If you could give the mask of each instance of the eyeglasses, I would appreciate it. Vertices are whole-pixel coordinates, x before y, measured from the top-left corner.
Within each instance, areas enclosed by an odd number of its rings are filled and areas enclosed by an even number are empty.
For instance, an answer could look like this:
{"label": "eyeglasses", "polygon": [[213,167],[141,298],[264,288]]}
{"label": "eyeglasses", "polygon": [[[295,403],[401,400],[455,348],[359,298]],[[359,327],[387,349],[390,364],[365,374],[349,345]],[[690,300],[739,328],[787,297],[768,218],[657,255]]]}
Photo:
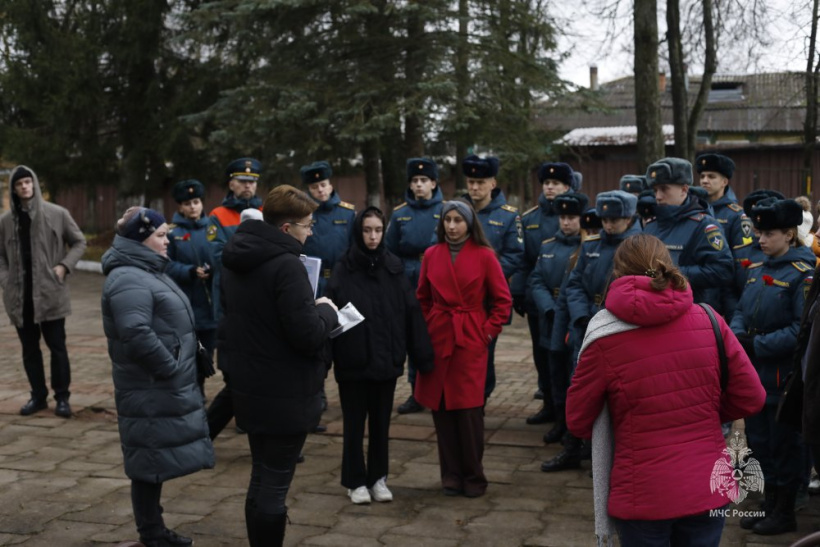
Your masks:
{"label": "eyeglasses", "polygon": [[285,224],[289,224],[299,226],[299,227],[307,230],[308,231],[312,232],[312,224],[305,224],[293,221],[288,221],[290,222],[286,222],[281,225],[282,226]]}

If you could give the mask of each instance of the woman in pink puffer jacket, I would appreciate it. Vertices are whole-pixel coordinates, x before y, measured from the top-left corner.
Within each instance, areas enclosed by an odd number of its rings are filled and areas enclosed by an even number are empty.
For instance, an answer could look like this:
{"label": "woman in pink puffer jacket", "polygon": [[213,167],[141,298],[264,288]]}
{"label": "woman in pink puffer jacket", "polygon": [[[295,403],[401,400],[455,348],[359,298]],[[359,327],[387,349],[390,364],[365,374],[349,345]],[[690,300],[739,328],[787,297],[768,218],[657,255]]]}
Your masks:
{"label": "woman in pink puffer jacket", "polygon": [[[622,242],[614,257],[613,280],[606,296],[605,307],[590,324],[567,398],[567,424],[572,434],[585,439],[593,435],[593,425],[607,404],[612,426],[596,425],[595,434],[608,430],[615,436],[611,468],[595,469],[595,482],[605,481],[600,490],[596,484],[596,497],[601,497],[624,545],[674,545],[677,539],[698,538],[698,545],[719,545],[724,516],[710,515],[710,510],[721,508],[737,498],[738,486],[728,474],[715,484],[712,471],[726,471],[719,461],[730,463],[720,424],[759,412],[766,396],[756,372],[736,338],[721,317],[716,315],[728,362],[728,386],[721,390],[719,357],[713,328],[705,309],[693,303],[691,287],[672,260],[663,243],[652,235],[638,234]],[[593,462],[607,461],[608,443],[597,443],[593,436]],[[596,531],[600,539],[612,533],[602,521],[607,519],[596,510]]]}

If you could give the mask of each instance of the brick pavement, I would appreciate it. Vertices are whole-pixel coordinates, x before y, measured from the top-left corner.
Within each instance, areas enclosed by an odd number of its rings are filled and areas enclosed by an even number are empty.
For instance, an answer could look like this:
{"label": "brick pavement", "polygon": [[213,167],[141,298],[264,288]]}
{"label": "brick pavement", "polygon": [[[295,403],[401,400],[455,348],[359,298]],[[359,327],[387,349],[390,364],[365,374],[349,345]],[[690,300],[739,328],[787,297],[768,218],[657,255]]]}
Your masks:
{"label": "brick pavement", "polygon": [[[487,408],[485,465],[490,484],[487,495],[477,499],[443,497],[440,490],[434,434],[430,412],[403,416],[394,413],[391,431],[391,470],[388,481],[396,499],[392,504],[351,505],[339,483],[341,455],[341,418],[336,387],[331,375],[326,384],[330,405],[322,421],[328,425],[327,434],[309,436],[305,449],[306,463],[299,465],[289,497],[290,519],[285,545],[332,546],[571,546],[594,545],[592,487],[586,461],[584,469],[554,474],[540,473],[540,462],[558,452],[558,447],[545,447],[540,439],[546,427],[524,425],[524,418],[540,406],[532,397],[535,379],[525,322],[517,317],[500,338],[497,351],[498,387]],[[78,272],[71,277],[74,313],[66,324],[73,377],[71,402],[76,416],[67,421],[53,416],[53,406],[31,417],[20,417],[17,410],[28,399],[28,387],[21,364],[19,341],[4,312],[0,319],[0,545],[51,546],[85,546],[110,545],[136,537],[130,505],[129,482],[123,472],[105,338],[102,333],[99,305],[103,278],[99,274]],[[216,441],[217,468],[165,483],[163,498],[167,525],[195,538],[197,546],[246,546],[243,509],[250,462],[246,438],[229,427]],[[788,545],[798,534],[764,538],[739,529],[737,518],[729,518],[722,546]],[[800,533],[807,534],[820,522],[817,499],[799,515]],[[396,392],[396,406],[410,394],[407,383],[401,380]],[[218,391],[221,381],[217,376],[206,383],[210,398]],[[681,470],[670,470],[670,497],[682,474]]]}

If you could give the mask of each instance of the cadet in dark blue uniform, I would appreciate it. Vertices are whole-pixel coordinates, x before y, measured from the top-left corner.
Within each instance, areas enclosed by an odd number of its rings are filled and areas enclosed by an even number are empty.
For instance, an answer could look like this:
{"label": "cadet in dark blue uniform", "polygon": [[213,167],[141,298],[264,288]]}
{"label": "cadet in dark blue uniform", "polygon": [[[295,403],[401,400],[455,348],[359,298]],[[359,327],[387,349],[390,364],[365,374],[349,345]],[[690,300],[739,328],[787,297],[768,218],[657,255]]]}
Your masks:
{"label": "cadet in dark blue uniform", "polygon": [[[558,311],[562,287],[567,276],[572,257],[578,250],[581,243],[581,217],[588,205],[588,198],[583,193],[562,194],[555,198],[554,205],[559,212],[560,228],[553,237],[545,240],[542,244],[536,264],[528,283],[528,293],[534,302],[538,313],[540,340],[541,347],[549,351],[553,332],[554,321]],[[551,353],[548,363],[548,370],[538,370],[539,376],[549,374],[552,400],[556,417],[554,427],[545,435],[545,443],[558,442],[566,432],[565,408],[566,392],[569,386],[569,371],[568,360],[562,358],[556,353]]]}
{"label": "cadet in dark blue uniform", "polygon": [[763,535],[773,535],[796,530],[794,510],[796,493],[804,476],[804,450],[800,431],[792,425],[778,423],[775,418],[778,403],[788,375],[792,370],[792,361],[805,300],[812,281],[814,265],[803,260],[797,230],[802,221],[802,208],[793,200],[770,198],[753,205],[750,216],[760,235],[759,245],[767,258],[747,268],[747,283],[730,326],[757,369],[767,394],[766,403],[760,413],[746,419],[746,433],[751,450],[761,466],[765,482],[764,519],[750,517],[741,520],[741,526]]}
{"label": "cadet in dark blue uniform", "polygon": [[704,302],[721,312],[720,296],[723,288],[732,284],[734,277],[733,258],[720,225],[717,220],[707,214],[708,205],[689,193],[693,179],[692,166],[688,161],[677,158],[665,158],[651,165],[647,172],[647,182],[654,191],[657,204],[655,208],[655,218],[646,223],[643,231],[662,239],[676,264],[692,285],[694,301],[698,303]]}
{"label": "cadet in dark blue uniform", "polygon": [[[389,251],[402,259],[407,277],[414,288],[418,286],[422,258],[425,250],[436,242],[435,233],[443,202],[442,193],[437,184],[438,176],[438,168],[433,160],[425,158],[410,158],[406,165],[407,178],[409,186],[405,193],[405,202],[394,208],[385,237],[385,243]],[[408,361],[408,380],[411,385],[411,394],[406,401],[398,406],[398,413],[403,414],[422,411],[423,407],[413,397],[415,383],[416,371],[412,361]]]}
{"label": "cadet in dark blue uniform", "polygon": [[[507,204],[504,194],[497,186],[496,178],[499,167],[499,159],[491,156],[481,158],[475,155],[469,155],[462,161],[462,168],[469,194],[464,196],[474,207],[488,240],[495,250],[500,262],[504,276],[509,280],[519,270],[524,252],[520,217],[516,208]],[[497,340],[496,336],[488,347],[488,362],[485,389],[485,400],[491,395],[496,383],[494,356]]]}
{"label": "cadet in dark blue uniform", "polygon": [[[202,198],[205,192],[203,184],[196,180],[187,180],[176,183],[171,194],[180,207],[173,217],[173,226],[168,235],[169,243],[167,253],[170,261],[165,272],[177,283],[188,298],[193,309],[197,336],[212,358],[215,346],[217,322],[214,312],[211,294],[212,290],[211,268],[214,261],[212,254],[212,246],[205,236],[209,222],[203,211]],[[198,377],[198,382],[204,395],[204,377]]]}
{"label": "cadet in dark blue uniform", "polygon": [[752,242],[752,223],[739,204],[733,191],[729,185],[735,169],[735,164],[730,158],[719,154],[703,154],[696,159],[696,166],[699,177],[700,186],[705,189],[708,195],[708,200],[713,209],[715,218],[720,222],[730,248]]}
{"label": "cadet in dark blue uniform", "polygon": [[322,259],[321,270],[316,297],[321,297],[336,261],[345,253],[349,246],[355,213],[355,208],[352,204],[342,201],[329,180],[332,175],[332,169],[328,162],[318,161],[300,169],[301,178],[310,195],[319,205],[318,209],[313,213],[312,234],[307,238],[302,251],[305,255]]}
{"label": "cadet in dark blue uniform", "polygon": [[234,234],[239,225],[241,212],[248,208],[262,209],[262,201],[256,194],[260,174],[262,166],[258,160],[251,158],[240,158],[230,163],[226,170],[226,176],[228,180],[229,190],[221,205],[212,210],[209,215],[209,225],[207,229],[207,239],[212,243],[214,260],[213,269],[213,285],[212,298],[217,321],[222,315],[222,310],[219,302],[222,262],[222,251],[229,238]]}
{"label": "cadet in dark blue uniform", "polygon": [[[554,209],[553,200],[559,195],[580,189],[580,178],[574,177],[572,168],[567,163],[543,163],[538,169],[538,178],[542,186],[542,193],[538,199],[538,205],[524,213],[522,221],[524,244],[524,255],[519,272],[514,275],[511,284],[514,310],[522,316],[526,314],[531,337],[535,365],[537,370],[548,370],[548,353],[539,343],[540,335],[537,311],[532,300],[526,298],[526,289],[529,276],[537,260],[542,241],[553,236],[559,230],[558,212]],[[549,377],[540,377],[536,398],[544,398],[546,403],[541,412],[529,423],[538,424],[554,421],[553,404],[547,400],[550,396]]]}
{"label": "cadet in dark blue uniform", "polygon": [[648,189],[646,177],[642,175],[627,174],[621,177],[619,184],[621,190],[639,197],[641,193]]}
{"label": "cadet in dark blue uniform", "polygon": [[[552,336],[551,347],[557,349],[561,347],[561,340],[555,338],[568,331],[571,344],[570,372],[574,370],[574,366],[588,323],[592,316],[603,308],[605,291],[610,279],[614,254],[621,241],[641,231],[636,213],[637,197],[633,194],[617,190],[598,194],[596,198],[596,213],[604,226],[599,235],[590,237],[582,243],[578,259],[567,281],[565,291],[570,323]],[[582,440],[567,432],[564,436],[564,449],[551,459],[542,463],[541,469],[544,473],[579,468],[582,457]],[[545,436],[545,442],[557,442],[558,438]],[[554,350],[550,357],[557,356]]]}
{"label": "cadet in dark blue uniform", "polygon": [[596,211],[603,225],[603,229],[598,237],[591,237],[583,243],[577,264],[570,276],[567,287],[567,299],[570,318],[570,327],[577,332],[573,337],[576,346],[572,348],[574,358],[580,349],[580,345],[589,320],[603,308],[603,302],[611,271],[614,254],[619,244],[627,237],[642,232],[636,217],[637,197],[626,192],[617,190],[599,193],[596,197]]}

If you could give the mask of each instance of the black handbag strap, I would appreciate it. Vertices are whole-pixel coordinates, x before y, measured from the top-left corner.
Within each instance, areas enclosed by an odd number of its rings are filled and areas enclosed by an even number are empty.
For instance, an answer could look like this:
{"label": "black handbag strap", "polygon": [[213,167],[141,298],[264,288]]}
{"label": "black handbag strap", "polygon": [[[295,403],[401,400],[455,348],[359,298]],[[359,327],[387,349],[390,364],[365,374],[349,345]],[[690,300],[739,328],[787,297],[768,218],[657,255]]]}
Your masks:
{"label": "black handbag strap", "polygon": [[723,338],[721,334],[718,322],[711,307],[709,305],[702,303],[697,304],[704,309],[708,316],[711,323],[714,334],[716,340],[720,364],[720,379],[721,391],[725,392],[728,382],[728,377],[729,373],[728,368],[728,363]]}

